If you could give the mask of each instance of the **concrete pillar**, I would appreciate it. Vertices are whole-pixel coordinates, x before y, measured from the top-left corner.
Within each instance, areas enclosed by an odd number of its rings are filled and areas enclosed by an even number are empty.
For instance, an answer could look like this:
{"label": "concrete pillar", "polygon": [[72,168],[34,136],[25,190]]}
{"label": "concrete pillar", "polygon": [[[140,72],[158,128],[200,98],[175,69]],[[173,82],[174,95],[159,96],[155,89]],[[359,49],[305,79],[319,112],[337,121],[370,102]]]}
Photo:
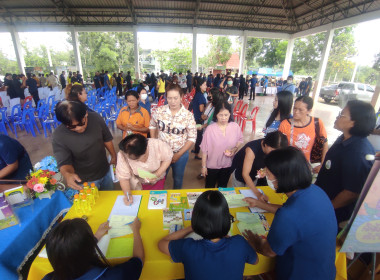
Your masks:
{"label": "concrete pillar", "polygon": [[380,97],[379,99],[380,91],[380,75],[379,73],[377,80],[376,88],[371,101],[372,106],[375,108],[375,112],[378,112],[380,105]]}
{"label": "concrete pillar", "polygon": [[192,57],[192,73],[198,72],[198,66],[197,49],[197,29],[195,26],[193,29],[193,40]]}
{"label": "concrete pillar", "polygon": [[19,35],[15,28],[16,27],[11,27],[11,32],[10,32],[12,39],[13,44],[16,57],[17,60],[20,73],[26,74],[25,71],[25,63],[23,54],[22,49],[22,47],[20,43]]}
{"label": "concrete pillar", "polygon": [[295,39],[291,38],[293,39],[289,39],[288,42],[286,54],[284,65],[282,78],[285,80],[289,75],[291,65],[292,55],[294,47],[294,41]]}
{"label": "concrete pillar", "polygon": [[247,40],[247,36],[245,30],[243,36],[241,39],[241,48],[240,57],[239,70],[239,74],[241,74],[245,75],[244,70],[244,64],[246,56]]}
{"label": "concrete pillar", "polygon": [[135,67],[135,75],[136,79],[139,79],[140,77],[140,71],[139,56],[138,41],[138,37],[137,30],[136,26],[133,27],[134,41],[134,53],[135,61],[134,59]]}
{"label": "concrete pillar", "polygon": [[314,84],[313,95],[313,97],[315,103],[318,99],[320,90],[321,89],[324,78],[325,72],[327,65],[329,55],[331,48],[333,38],[334,34],[334,29],[331,29],[326,32],[326,36],[324,46],[322,53],[321,59],[318,70],[317,77],[317,78]]}
{"label": "concrete pillar", "polygon": [[83,76],[83,70],[81,60],[79,45],[78,34],[74,27],[73,29],[72,27],[71,33],[73,46],[74,54],[76,65],[76,70],[80,72]]}

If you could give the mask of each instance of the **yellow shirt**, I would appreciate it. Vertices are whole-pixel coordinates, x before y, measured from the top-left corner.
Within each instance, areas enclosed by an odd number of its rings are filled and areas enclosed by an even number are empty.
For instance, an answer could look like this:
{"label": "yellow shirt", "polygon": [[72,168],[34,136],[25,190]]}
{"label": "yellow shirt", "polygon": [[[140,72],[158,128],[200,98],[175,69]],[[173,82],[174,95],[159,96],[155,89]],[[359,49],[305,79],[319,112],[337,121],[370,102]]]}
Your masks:
{"label": "yellow shirt", "polygon": [[164,93],[165,91],[165,81],[164,81],[160,79],[158,83],[157,82],[158,92],[160,93]]}

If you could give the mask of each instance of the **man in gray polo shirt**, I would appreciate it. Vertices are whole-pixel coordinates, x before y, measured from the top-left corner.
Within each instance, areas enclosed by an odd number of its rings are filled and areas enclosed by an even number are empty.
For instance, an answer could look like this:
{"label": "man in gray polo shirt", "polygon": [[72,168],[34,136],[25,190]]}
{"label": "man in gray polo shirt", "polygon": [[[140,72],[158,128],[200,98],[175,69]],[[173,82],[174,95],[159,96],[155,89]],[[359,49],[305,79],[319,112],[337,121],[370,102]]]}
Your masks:
{"label": "man in gray polo shirt", "polygon": [[[110,170],[110,164],[116,164],[116,155],[112,141],[113,138],[102,117],[98,114],[94,112],[87,112],[87,108],[85,104],[77,101],[63,101],[58,103],[55,109],[57,120],[63,123],[54,131],[52,144],[55,158],[56,158],[61,174],[65,177],[68,187],[78,190],[83,188],[79,183],[88,182],[93,182],[102,190],[111,190],[114,188]],[[108,164],[105,147],[111,155],[111,162]]]}

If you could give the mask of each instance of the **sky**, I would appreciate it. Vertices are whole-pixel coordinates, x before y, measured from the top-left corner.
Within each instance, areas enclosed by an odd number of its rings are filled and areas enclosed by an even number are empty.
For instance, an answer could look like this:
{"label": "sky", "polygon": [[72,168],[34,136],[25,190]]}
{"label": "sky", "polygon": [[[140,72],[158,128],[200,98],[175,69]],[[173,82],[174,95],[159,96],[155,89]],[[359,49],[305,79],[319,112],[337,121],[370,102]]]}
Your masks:
{"label": "sky", "polygon": [[[356,59],[358,59],[360,65],[372,66],[374,61],[374,55],[380,52],[380,36],[377,36],[380,23],[380,19],[370,21],[358,24],[354,31],[356,44],[358,51],[358,55]],[[41,44],[48,46],[57,51],[72,50],[72,46],[66,41],[67,36],[67,32],[31,32],[29,33],[19,33],[20,39],[22,41],[26,41],[30,48],[38,47]],[[182,38],[187,38],[192,46],[192,34],[166,33],[138,32],[140,48],[156,50],[154,49],[168,50],[176,45],[177,41]],[[15,59],[15,55],[10,33],[0,33],[0,50],[4,53],[11,59]],[[199,34],[197,38],[197,51],[198,57],[204,56],[208,50],[207,39],[208,35],[203,34]],[[230,36],[233,44],[233,48],[237,47],[235,38],[238,38],[235,36]]]}

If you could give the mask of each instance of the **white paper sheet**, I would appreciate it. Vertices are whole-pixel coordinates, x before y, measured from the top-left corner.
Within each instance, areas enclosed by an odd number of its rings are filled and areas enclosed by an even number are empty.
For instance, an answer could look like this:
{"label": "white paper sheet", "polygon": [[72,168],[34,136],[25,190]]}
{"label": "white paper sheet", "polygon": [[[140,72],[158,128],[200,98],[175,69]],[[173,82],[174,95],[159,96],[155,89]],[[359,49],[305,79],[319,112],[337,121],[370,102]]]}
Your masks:
{"label": "white paper sheet", "polygon": [[123,200],[124,196],[122,195],[117,197],[112,210],[108,219],[109,220],[110,220],[112,215],[113,215],[134,216],[135,218],[138,214],[139,208],[141,200],[142,195],[133,195],[133,201],[132,205],[129,206],[125,205],[124,201]]}
{"label": "white paper sheet", "polygon": [[[243,189],[245,190],[240,190],[240,193],[244,195],[245,197],[249,197],[257,199],[257,197],[253,192],[251,189]],[[249,207],[250,211],[254,213],[260,213],[267,212],[267,211],[257,207],[252,207],[254,208]]]}

